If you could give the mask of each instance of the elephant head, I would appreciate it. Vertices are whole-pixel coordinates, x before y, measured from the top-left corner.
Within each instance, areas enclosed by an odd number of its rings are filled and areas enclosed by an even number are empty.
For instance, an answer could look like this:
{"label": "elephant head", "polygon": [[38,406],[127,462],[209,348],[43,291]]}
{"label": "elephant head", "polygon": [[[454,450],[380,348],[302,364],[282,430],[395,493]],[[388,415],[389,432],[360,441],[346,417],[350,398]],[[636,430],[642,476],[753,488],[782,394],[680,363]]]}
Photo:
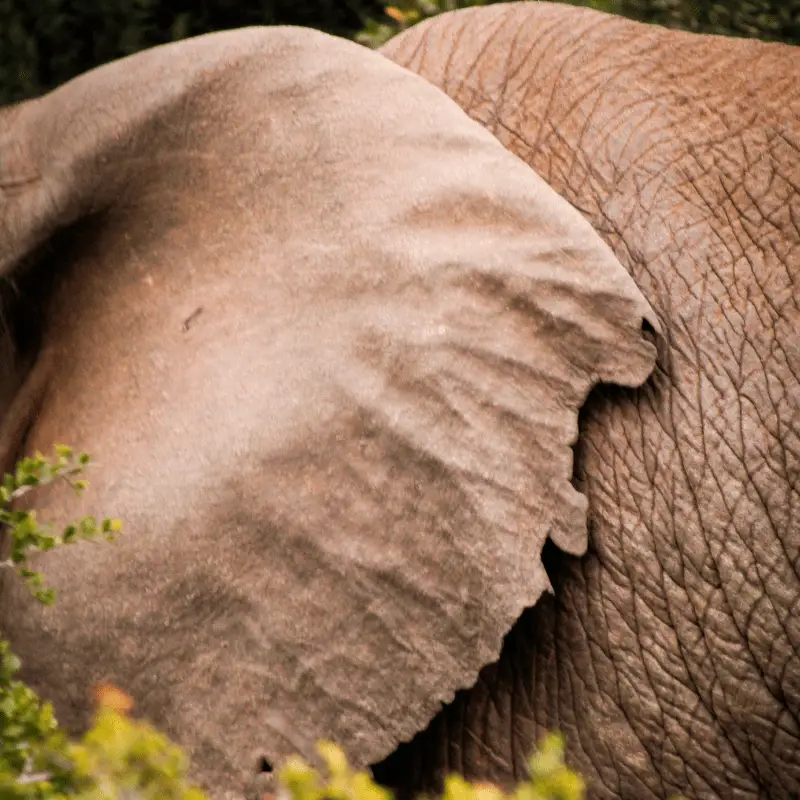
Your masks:
{"label": "elephant head", "polygon": [[581,212],[615,252],[659,317],[664,337],[656,371],[647,386],[633,392],[600,387],[583,409],[575,483],[588,498],[590,543],[583,559],[554,553],[549,565],[555,591],[519,620],[500,659],[419,738],[380,770],[387,780],[401,764],[408,786],[427,785],[449,769],[506,783],[524,770],[524,755],[544,729],[559,728],[568,736],[568,755],[587,777],[596,798],[663,798],[675,793],[704,798],[800,798],[800,53],[792,47],[669,31],[586,10],[545,3],[515,3],[446,14],[415,27],[385,45],[382,53],[439,86]]}
{"label": "elephant head", "polygon": [[[408,791],[434,787],[448,769],[504,784],[522,776],[525,756],[548,727],[567,733],[569,760],[588,777],[593,798],[800,796],[800,488],[800,166],[800,62],[792,48],[676,33],[564,6],[522,3],[444,14],[392,40],[380,56],[322,34],[285,27],[217,34],[149,51],[87,74],[43,98],[0,111],[0,269],[17,282],[2,366],[0,449],[11,456],[65,440],[93,453],[100,463],[81,510],[56,488],[37,497],[40,514],[59,520],[89,512],[123,516],[129,529],[115,547],[59,549],[36,560],[61,595],[54,609],[40,610],[7,577],[1,589],[0,628],[24,660],[27,678],[74,728],[85,722],[87,685],[107,677],[134,695],[143,712],[190,749],[197,777],[218,797],[237,797],[262,758],[271,763],[323,736],[339,741],[358,767],[374,762],[414,735],[458,692],[428,728],[377,768],[382,778]],[[41,332],[28,333],[32,306],[44,320]]]}
{"label": "elephant head", "polygon": [[[630,276],[586,220],[440,90],[376,53],[311,30],[276,28],[219,33],[151,50],[83,75],[46,96],[0,112],[0,271],[19,282],[15,318],[30,323],[33,306],[43,326],[23,342],[36,361],[5,416],[3,448],[11,456],[65,441],[92,453],[99,464],[81,506],[57,486],[34,498],[40,516],[62,523],[80,514],[121,516],[128,530],[115,546],[64,548],[40,555],[34,562],[60,594],[55,608],[40,609],[8,575],[2,586],[1,629],[25,664],[24,676],[73,730],[85,724],[88,686],[108,678],[135,697],[139,710],[190,750],[196,777],[217,797],[240,797],[262,761],[271,764],[325,736],[341,743],[357,767],[380,759],[424,727],[457,690],[474,685],[481,668],[498,658],[505,633],[550,585],[540,558],[546,540],[577,557],[586,549],[586,497],[571,484],[579,409],[596,383],[639,386],[654,369],[659,323]],[[633,413],[625,399],[605,415]],[[22,369],[9,355],[9,376]]]}

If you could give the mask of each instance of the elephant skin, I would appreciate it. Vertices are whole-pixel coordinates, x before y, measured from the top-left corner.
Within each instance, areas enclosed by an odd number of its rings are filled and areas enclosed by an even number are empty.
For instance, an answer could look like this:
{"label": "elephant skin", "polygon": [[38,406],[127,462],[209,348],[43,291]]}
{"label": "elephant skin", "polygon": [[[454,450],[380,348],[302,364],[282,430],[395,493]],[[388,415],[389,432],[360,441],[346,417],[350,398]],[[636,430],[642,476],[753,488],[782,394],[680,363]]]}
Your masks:
{"label": "elephant skin", "polygon": [[382,766],[378,774],[409,789],[436,785],[447,770],[507,785],[524,774],[525,757],[544,730],[558,728],[568,737],[568,760],[589,779],[591,798],[663,798],[679,793],[692,798],[800,798],[800,52],[797,48],[666,30],[583,9],[540,2],[497,5],[445,14],[406,31],[385,45],[381,52],[444,90],[588,219],[629,272],[658,315],[665,337],[654,378],[638,391],[596,390],[583,410],[575,482],[589,499],[590,545],[586,558],[548,557],[555,592],[522,618],[506,642],[502,656],[415,741]]}
{"label": "elephant skin", "polygon": [[39,298],[38,360],[6,418],[6,453],[47,451],[58,441],[89,451],[98,463],[80,503],[60,484],[30,495],[41,518],[64,523],[82,514],[122,517],[128,530],[114,546],[78,545],[36,555],[32,562],[60,594],[54,608],[40,608],[11,575],[3,575],[0,631],[24,662],[23,678],[54,704],[59,719],[73,731],[88,723],[88,687],[109,679],[135,698],[137,710],[189,749],[194,775],[215,798],[240,797],[254,790],[261,761],[274,765],[294,751],[309,757],[318,737],[337,740],[358,768],[383,758],[412,736],[499,654],[505,634],[550,585],[539,556],[546,540],[578,557],[586,548],[586,498],[571,485],[579,409],[598,382],[639,387],[655,368],[660,324],[630,276],[588,222],[440,90],[370,50],[316,32],[289,27],[220,33],[160,47],[87,73],[42,98],[0,111],[0,270]]}

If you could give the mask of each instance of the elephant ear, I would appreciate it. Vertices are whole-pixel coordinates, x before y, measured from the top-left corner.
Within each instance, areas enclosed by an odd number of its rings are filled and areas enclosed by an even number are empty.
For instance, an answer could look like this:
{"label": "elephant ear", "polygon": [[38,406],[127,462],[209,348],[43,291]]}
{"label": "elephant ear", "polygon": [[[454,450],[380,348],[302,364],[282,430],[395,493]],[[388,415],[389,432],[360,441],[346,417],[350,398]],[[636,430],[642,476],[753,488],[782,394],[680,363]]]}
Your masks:
{"label": "elephant ear", "polygon": [[[88,449],[101,461],[88,497],[96,513],[122,515],[130,532],[113,548],[68,548],[39,562],[62,596],[46,616],[33,608],[1,619],[37,682],[67,715],[90,680],[107,677],[136,697],[139,707],[191,749],[196,774],[209,786],[255,769],[254,750],[273,763],[323,737],[338,741],[359,768],[382,757],[426,725],[440,707],[497,657],[511,624],[550,586],[539,556],[547,538],[574,555],[586,548],[586,500],[570,485],[578,411],[596,382],[641,385],[654,367],[655,347],[642,328],[658,328],[651,310],[613,254],[580,215],[436,88],[375,53],[310,30],[275,28],[216,34],[153,50],[97,70],[36,101],[8,111],[0,145],[0,266],[7,273],[59,228],[90,219],[60,255],[71,263],[52,316],[49,342],[62,353],[29,444],[48,449],[54,435]],[[55,517],[72,513],[52,497],[41,508]],[[111,596],[98,613],[91,597]]]}

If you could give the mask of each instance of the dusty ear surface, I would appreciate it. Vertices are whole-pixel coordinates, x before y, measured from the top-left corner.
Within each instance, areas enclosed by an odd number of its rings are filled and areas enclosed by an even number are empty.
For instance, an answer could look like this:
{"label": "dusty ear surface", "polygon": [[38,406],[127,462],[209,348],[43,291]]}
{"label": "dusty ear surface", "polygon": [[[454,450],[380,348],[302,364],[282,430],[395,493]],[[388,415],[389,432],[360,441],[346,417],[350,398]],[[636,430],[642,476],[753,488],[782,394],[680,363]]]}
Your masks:
{"label": "dusty ear surface", "polygon": [[[62,603],[49,616],[3,619],[35,660],[38,633],[45,625],[54,655],[78,681],[88,681],[99,668],[133,694],[146,713],[159,717],[154,685],[170,686],[170,731],[196,755],[195,769],[210,785],[254,765],[255,749],[272,763],[322,737],[339,741],[359,767],[379,759],[427,724],[440,707],[498,656],[504,634],[549,585],[539,555],[547,537],[574,554],[586,545],[586,503],[570,483],[578,411],[595,382],[640,385],[654,367],[655,349],[643,334],[643,321],[658,328],[651,310],[616,258],[580,215],[438,90],[375,53],[316,32],[279,27],[217,34],[157,49],[97,70],[16,111],[0,139],[0,269],[6,270],[59,227],[103,211],[103,235],[75,256],[77,277],[57,329],[79,378],[61,377],[65,400],[46,409],[31,442],[52,430],[69,439],[77,413],[104,471],[141,476],[135,493],[97,474],[95,501],[106,512],[128,517],[131,532],[91,578],[90,552],[44,561],[44,570],[61,578]],[[99,616],[69,595],[75,585],[112,590],[116,602]],[[190,338],[172,317],[187,302],[205,308]],[[156,275],[158,295],[145,288],[142,274]],[[133,665],[146,649],[148,674]]]}

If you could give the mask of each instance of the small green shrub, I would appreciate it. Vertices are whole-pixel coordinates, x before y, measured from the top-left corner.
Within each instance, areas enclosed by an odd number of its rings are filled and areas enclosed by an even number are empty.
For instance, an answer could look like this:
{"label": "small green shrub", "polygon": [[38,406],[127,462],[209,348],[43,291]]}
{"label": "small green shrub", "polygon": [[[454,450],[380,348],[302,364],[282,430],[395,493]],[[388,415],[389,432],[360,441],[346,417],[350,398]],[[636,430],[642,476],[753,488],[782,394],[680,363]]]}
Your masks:
{"label": "small green shrub", "polygon": [[[559,734],[548,734],[528,762],[530,778],[510,793],[506,793],[496,786],[484,783],[471,783],[456,775],[449,776],[446,781],[442,800],[582,800],[585,793],[585,785],[582,779],[564,764],[564,742]],[[287,789],[292,800],[391,800],[392,792],[375,784],[369,774],[352,770],[340,748],[329,742],[319,742],[318,751],[327,767],[327,775],[323,776],[299,758],[289,759],[279,771],[280,782]]]}
{"label": "small green shrub", "polygon": [[65,794],[74,783],[72,775],[72,764],[66,756],[68,744],[65,736],[59,730],[50,705],[41,702],[32,690],[13,678],[21,663],[11,652],[7,642],[0,642],[0,796],[3,800],[57,797]]}
{"label": "small green shrub", "polygon": [[13,568],[31,590],[36,598],[48,606],[56,599],[53,590],[42,587],[42,575],[25,567],[25,559],[30,552],[50,550],[59,545],[72,544],[81,540],[93,540],[102,535],[111,542],[122,527],[120,520],[104,519],[99,526],[93,517],[86,517],[73,524],[66,526],[60,535],[55,535],[49,525],[44,526],[39,523],[34,511],[11,509],[11,503],[37,487],[62,479],[70,485],[77,495],[81,494],[88,484],[78,477],[91,460],[87,453],[81,453],[76,457],[71,448],[57,444],[54,449],[54,457],[51,461],[38,452],[33,458],[25,458],[17,464],[14,474],[5,474],[0,489],[0,525],[7,526],[10,543],[10,556],[0,563],[0,567]]}

